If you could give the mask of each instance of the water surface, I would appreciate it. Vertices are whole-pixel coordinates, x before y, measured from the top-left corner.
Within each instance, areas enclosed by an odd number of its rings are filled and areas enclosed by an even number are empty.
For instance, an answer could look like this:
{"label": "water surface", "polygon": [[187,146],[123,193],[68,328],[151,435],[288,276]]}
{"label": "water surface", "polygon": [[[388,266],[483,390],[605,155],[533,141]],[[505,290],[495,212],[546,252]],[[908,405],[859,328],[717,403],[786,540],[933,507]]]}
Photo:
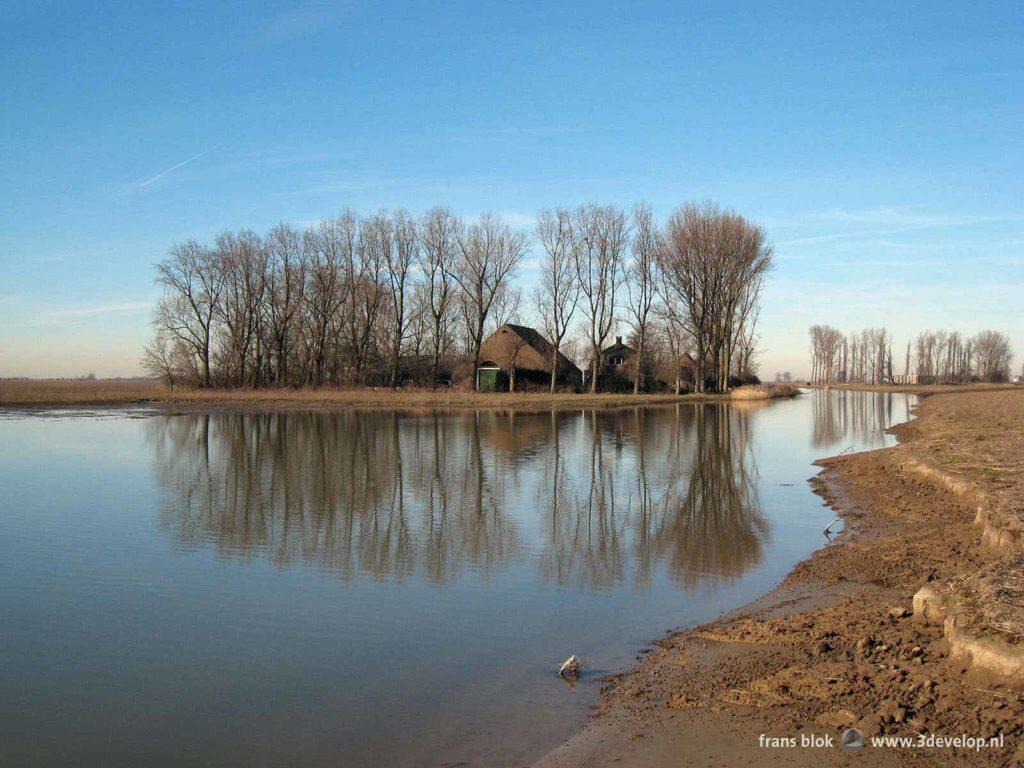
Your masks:
{"label": "water surface", "polygon": [[[768,591],[800,560],[825,543],[820,530],[832,517],[806,484],[816,457],[892,444],[883,428],[906,419],[913,399],[893,394],[817,392],[793,401],[741,406],[710,405],[538,414],[377,412],[155,415],[128,411],[35,414],[10,411],[0,418],[0,725],[0,764],[26,766],[354,766],[525,765],[573,733],[596,700],[600,675],[629,667],[638,649],[670,629],[709,620]],[[584,679],[571,687],[553,673],[570,652],[586,660]]]}

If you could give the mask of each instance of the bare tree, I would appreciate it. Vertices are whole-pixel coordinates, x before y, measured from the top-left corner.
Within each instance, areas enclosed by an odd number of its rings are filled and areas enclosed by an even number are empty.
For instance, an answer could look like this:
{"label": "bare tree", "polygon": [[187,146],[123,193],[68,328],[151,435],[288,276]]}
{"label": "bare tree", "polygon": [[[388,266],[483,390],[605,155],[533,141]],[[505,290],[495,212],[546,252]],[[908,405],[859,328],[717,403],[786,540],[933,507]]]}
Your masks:
{"label": "bare tree", "polygon": [[665,271],[660,268],[660,264],[665,257],[663,252],[659,251],[659,267],[655,272],[658,279],[656,288],[661,300],[656,306],[656,314],[660,328],[664,333],[665,341],[672,359],[672,378],[674,382],[674,394],[679,395],[682,385],[682,369],[683,355],[691,353],[693,335],[687,323],[688,312],[681,299],[679,292],[673,286]]}
{"label": "bare tree", "polygon": [[841,356],[845,346],[845,341],[842,332],[830,326],[824,325],[814,325],[809,330],[811,341],[811,383],[832,383],[840,380],[840,372]]}
{"label": "bare tree", "polygon": [[978,377],[984,381],[995,382],[1006,381],[1009,377],[1009,373],[1012,356],[1012,351],[1009,339],[1006,335],[1000,332],[991,330],[985,330],[977,334],[973,339],[973,345],[976,362],[976,369]]}
{"label": "bare tree", "polygon": [[450,326],[452,322],[456,287],[454,273],[458,253],[457,243],[462,224],[448,208],[436,207],[426,214],[420,228],[422,244],[420,255],[420,268],[424,276],[426,295],[426,305],[431,323],[430,329],[431,363],[430,386],[435,390],[437,385],[439,358],[449,341]]}
{"label": "bare tree", "polygon": [[573,256],[575,271],[582,297],[582,307],[588,327],[592,366],[590,386],[591,393],[596,392],[604,344],[615,322],[617,293],[626,276],[624,257],[629,239],[629,229],[625,213],[613,206],[601,206],[590,204],[576,209],[573,218]]}
{"label": "bare tree", "polygon": [[687,204],[669,218],[660,267],[663,273],[665,290],[686,310],[685,324],[696,346],[697,390],[704,391],[706,381],[711,380],[715,388],[723,391],[728,388],[734,347],[743,312],[756,306],[761,279],[772,267],[772,250],[762,229],[736,213],[722,210],[711,202],[699,205]]}
{"label": "bare tree", "polygon": [[403,210],[399,210],[392,216],[390,229],[393,241],[386,254],[386,263],[391,302],[391,388],[397,387],[399,382],[401,355],[406,333],[407,311],[406,303],[410,272],[418,257],[419,245],[415,221]]}
{"label": "bare tree", "polygon": [[364,383],[379,334],[378,322],[384,305],[386,290],[384,286],[387,255],[391,247],[391,228],[388,218],[380,216],[361,222],[350,212],[343,217],[344,251],[346,260],[347,304],[344,316],[347,333],[347,343],[351,369],[350,378],[358,383]]}
{"label": "bare tree", "polygon": [[541,279],[534,293],[534,303],[542,322],[546,334],[552,345],[550,366],[550,389],[552,393],[556,391],[559,352],[579,302],[580,289],[576,277],[573,255],[573,232],[572,213],[566,209],[559,208],[554,210],[543,209],[537,217],[536,234],[544,253],[540,267]]}
{"label": "bare tree", "polygon": [[642,202],[635,206],[633,215],[634,227],[632,242],[632,261],[630,265],[627,282],[628,300],[627,304],[636,345],[633,395],[639,394],[643,369],[651,310],[656,296],[657,277],[656,273],[661,247],[661,235],[654,223],[650,207]]}
{"label": "bare tree", "polygon": [[145,370],[172,388],[175,383],[177,365],[176,354],[177,350],[176,341],[171,339],[166,331],[158,330],[151,343],[145,346],[140,363]]}
{"label": "bare tree", "polygon": [[[252,363],[252,371],[259,371],[261,361],[250,359],[253,346],[259,342],[263,300],[268,269],[268,254],[260,236],[248,229],[236,235],[227,231],[216,238],[217,261],[222,271],[223,292],[221,301],[216,304],[226,337],[222,363],[230,383],[236,386],[244,386],[251,381],[248,368]],[[252,383],[258,386],[260,382],[257,378]]]}
{"label": "bare tree", "polygon": [[756,375],[755,359],[758,352],[759,337],[756,331],[760,313],[760,308],[755,299],[756,294],[752,293],[749,311],[741,311],[741,317],[734,347],[733,367],[737,375],[745,380],[749,380]]}
{"label": "bare tree", "polygon": [[271,231],[267,238],[269,269],[267,280],[267,307],[269,343],[273,351],[274,361],[273,379],[278,386],[286,386],[290,381],[289,363],[293,355],[293,344],[300,333],[299,320],[303,302],[307,271],[307,261],[300,234],[294,229],[281,223]]}
{"label": "bare tree", "polygon": [[353,275],[352,257],[357,220],[354,213],[346,211],[336,218],[321,220],[317,226],[304,234],[304,246],[309,259],[308,284],[303,294],[308,314],[307,324],[311,333],[310,345],[312,356],[310,377],[312,385],[321,386],[326,382],[330,359],[329,346],[333,336],[331,332],[346,301],[354,301],[353,294],[359,283]]}
{"label": "bare tree", "polygon": [[191,240],[171,248],[169,257],[157,265],[157,281],[169,294],[158,306],[156,321],[157,327],[187,345],[199,357],[203,386],[211,387],[211,342],[215,317],[223,288],[222,274],[215,252]]}
{"label": "bare tree", "polygon": [[507,323],[520,323],[522,319],[523,299],[523,292],[521,287],[510,284],[506,284],[496,293],[485,329],[485,334],[490,335]]}
{"label": "bare tree", "polygon": [[528,240],[525,234],[515,231],[493,214],[483,214],[478,221],[457,233],[458,256],[453,276],[460,288],[460,307],[473,350],[473,373],[479,368],[481,347],[488,318],[495,300],[515,272],[527,249]]}

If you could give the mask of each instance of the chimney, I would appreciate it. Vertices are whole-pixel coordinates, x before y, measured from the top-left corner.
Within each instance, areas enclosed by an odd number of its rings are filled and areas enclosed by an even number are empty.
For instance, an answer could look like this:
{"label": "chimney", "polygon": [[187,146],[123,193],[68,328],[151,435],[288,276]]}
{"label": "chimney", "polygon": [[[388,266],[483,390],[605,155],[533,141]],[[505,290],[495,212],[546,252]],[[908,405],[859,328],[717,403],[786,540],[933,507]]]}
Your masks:
{"label": "chimney", "polygon": [[616,343],[617,345],[621,345],[622,343],[622,338],[621,336],[617,336],[616,339]]}

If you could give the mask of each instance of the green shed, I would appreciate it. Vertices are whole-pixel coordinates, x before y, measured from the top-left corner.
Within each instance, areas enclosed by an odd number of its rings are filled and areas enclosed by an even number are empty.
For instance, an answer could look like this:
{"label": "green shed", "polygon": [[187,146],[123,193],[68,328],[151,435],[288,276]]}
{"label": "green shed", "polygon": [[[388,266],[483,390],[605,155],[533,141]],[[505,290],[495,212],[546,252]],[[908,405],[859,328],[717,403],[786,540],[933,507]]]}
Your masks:
{"label": "green shed", "polygon": [[490,362],[486,362],[481,364],[477,370],[477,390],[488,392],[504,391],[507,387],[505,376],[498,366]]}

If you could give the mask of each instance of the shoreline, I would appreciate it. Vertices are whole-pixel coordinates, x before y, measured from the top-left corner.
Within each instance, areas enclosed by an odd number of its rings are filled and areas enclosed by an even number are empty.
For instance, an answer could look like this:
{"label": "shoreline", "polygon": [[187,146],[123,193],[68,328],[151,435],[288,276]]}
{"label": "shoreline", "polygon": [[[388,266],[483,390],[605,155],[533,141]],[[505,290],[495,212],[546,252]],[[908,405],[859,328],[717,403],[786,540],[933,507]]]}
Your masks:
{"label": "shoreline", "polygon": [[543,392],[489,393],[455,390],[325,389],[298,390],[276,389],[244,390],[173,390],[152,382],[9,382],[0,382],[0,410],[52,410],[80,408],[139,406],[174,412],[230,409],[234,411],[329,411],[347,409],[380,409],[412,411],[501,410],[528,412],[533,411],[628,408],[685,403],[753,403],[798,396],[800,391],[771,387],[761,389],[754,397],[734,398],[729,394],[695,393],[686,394],[552,393]]}
{"label": "shoreline", "polygon": [[[921,401],[915,409],[916,418],[889,429],[900,440],[896,446],[817,460],[822,471],[810,480],[813,488],[844,522],[844,532],[796,566],[776,589],[716,620],[662,637],[654,650],[630,670],[607,678],[594,714],[574,737],[540,759],[534,768],[625,766],[732,765],[783,761],[793,766],[844,765],[851,758],[842,750],[761,747],[761,735],[783,738],[814,734],[837,737],[848,726],[858,727],[866,735],[931,733],[985,735],[1005,734],[1005,747],[982,751],[864,748],[856,758],[871,765],[1010,765],[1024,755],[1021,721],[1024,705],[1020,684],[969,665],[970,658],[952,658],[943,626],[913,616],[914,596],[923,584],[937,584],[989,565],[1000,556],[984,545],[973,510],[955,490],[909,468],[916,456],[922,427]],[[935,419],[941,408],[930,408],[924,419]],[[987,386],[981,395],[999,390]]]}

